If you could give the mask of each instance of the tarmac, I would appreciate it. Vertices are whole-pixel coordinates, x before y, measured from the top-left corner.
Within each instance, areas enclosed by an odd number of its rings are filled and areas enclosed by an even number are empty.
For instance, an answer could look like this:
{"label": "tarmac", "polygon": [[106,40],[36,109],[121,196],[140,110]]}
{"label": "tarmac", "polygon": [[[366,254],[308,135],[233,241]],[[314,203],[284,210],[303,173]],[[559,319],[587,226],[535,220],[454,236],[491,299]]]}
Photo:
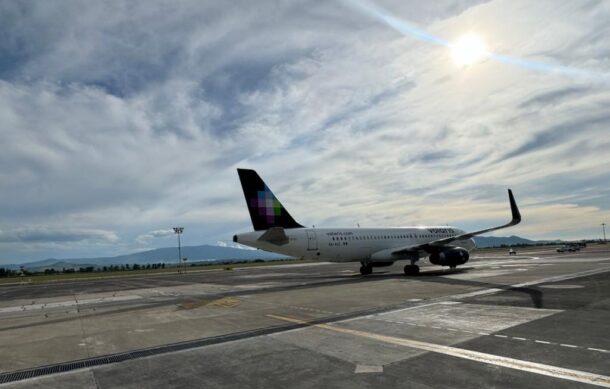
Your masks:
{"label": "tarmac", "polygon": [[0,286],[0,388],[168,388],[191,387],[220,388],[372,388],[484,388],[546,387],[561,388],[610,387],[610,247],[592,245],[576,253],[558,253],[552,248],[527,248],[510,257],[506,250],[475,252],[468,263],[452,271],[422,262],[420,276],[404,276],[401,262],[387,268],[375,268],[372,276],[360,276],[357,263],[307,263],[178,274],[41,284]]}

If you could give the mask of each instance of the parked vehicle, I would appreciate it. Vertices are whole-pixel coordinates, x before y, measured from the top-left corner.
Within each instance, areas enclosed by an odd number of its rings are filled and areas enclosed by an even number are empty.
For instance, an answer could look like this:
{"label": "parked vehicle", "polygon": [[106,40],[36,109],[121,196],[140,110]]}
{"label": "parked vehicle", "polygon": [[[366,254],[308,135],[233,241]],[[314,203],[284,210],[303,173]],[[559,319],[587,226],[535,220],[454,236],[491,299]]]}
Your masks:
{"label": "parked vehicle", "polygon": [[566,252],[566,251],[570,252],[574,252],[579,251],[580,248],[578,246],[574,245],[564,245],[556,249],[557,252]]}

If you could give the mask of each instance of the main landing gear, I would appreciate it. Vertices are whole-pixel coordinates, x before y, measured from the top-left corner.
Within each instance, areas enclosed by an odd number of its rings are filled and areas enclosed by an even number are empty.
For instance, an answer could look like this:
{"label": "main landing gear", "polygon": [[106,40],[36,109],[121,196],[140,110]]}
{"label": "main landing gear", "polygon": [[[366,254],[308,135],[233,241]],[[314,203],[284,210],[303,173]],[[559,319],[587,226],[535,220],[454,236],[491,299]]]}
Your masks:
{"label": "main landing gear", "polygon": [[404,267],[404,271],[405,275],[418,275],[419,273],[419,266],[415,265],[411,264],[413,265],[407,265]]}
{"label": "main landing gear", "polygon": [[360,266],[360,271],[361,275],[370,275],[372,272],[372,265],[370,264],[362,264],[361,268]]}
{"label": "main landing gear", "polygon": [[[412,264],[404,266],[404,271],[405,275],[412,276],[418,275],[420,270],[418,265]],[[361,262],[360,274],[364,276],[372,274],[373,267],[372,263]],[[391,263],[387,264],[380,263],[376,263],[375,266],[377,267],[382,266],[386,266],[391,265]]]}

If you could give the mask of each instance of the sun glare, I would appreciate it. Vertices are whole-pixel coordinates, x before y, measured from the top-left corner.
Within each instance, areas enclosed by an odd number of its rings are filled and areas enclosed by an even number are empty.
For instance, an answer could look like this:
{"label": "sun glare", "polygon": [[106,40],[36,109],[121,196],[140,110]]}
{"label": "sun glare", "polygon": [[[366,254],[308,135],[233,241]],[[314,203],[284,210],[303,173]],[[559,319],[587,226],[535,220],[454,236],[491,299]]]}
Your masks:
{"label": "sun glare", "polygon": [[469,66],[481,62],[489,55],[485,44],[481,37],[472,33],[470,33],[463,36],[451,45],[452,56],[455,63],[459,66]]}

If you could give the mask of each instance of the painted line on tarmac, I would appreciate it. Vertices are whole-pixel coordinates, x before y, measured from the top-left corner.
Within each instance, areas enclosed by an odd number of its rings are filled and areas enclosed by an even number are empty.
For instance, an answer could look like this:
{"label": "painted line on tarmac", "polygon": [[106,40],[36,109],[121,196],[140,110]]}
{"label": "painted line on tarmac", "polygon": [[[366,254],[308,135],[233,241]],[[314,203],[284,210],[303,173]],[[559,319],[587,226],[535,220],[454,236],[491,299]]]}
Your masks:
{"label": "painted line on tarmac", "polygon": [[533,362],[495,355],[471,350],[397,337],[378,334],[370,332],[346,328],[328,324],[312,324],[298,319],[271,314],[266,316],[282,321],[314,327],[331,331],[379,341],[382,342],[441,354],[492,365],[514,369],[557,378],[610,388],[610,377],[602,375]]}
{"label": "painted line on tarmac", "polygon": [[444,327],[436,325],[429,325],[393,320],[373,316],[371,317],[366,317],[366,319],[374,320],[396,324],[401,324],[413,326],[422,327],[440,330],[445,330],[470,334],[475,334],[485,336],[492,336],[503,339],[509,340],[528,341],[532,341],[536,343],[554,346],[560,346],[577,349],[608,353],[610,351],[602,349],[568,344],[564,344],[548,341],[532,339],[516,336],[512,336],[501,334],[492,334],[484,332],[475,332],[467,330],[457,329],[448,327]]}
{"label": "painted line on tarmac", "polygon": [[606,353],[610,353],[610,351],[608,350],[601,349],[597,348],[589,348],[591,347],[587,348],[588,350],[602,352]]}
{"label": "painted line on tarmac", "polygon": [[129,301],[138,299],[142,299],[142,296],[136,295],[123,295],[125,296],[103,297],[99,298],[78,300],[78,299],[66,301],[23,305],[10,307],[0,308],[0,313],[17,312],[46,309],[61,308],[90,304],[96,304],[110,302],[116,302]]}

